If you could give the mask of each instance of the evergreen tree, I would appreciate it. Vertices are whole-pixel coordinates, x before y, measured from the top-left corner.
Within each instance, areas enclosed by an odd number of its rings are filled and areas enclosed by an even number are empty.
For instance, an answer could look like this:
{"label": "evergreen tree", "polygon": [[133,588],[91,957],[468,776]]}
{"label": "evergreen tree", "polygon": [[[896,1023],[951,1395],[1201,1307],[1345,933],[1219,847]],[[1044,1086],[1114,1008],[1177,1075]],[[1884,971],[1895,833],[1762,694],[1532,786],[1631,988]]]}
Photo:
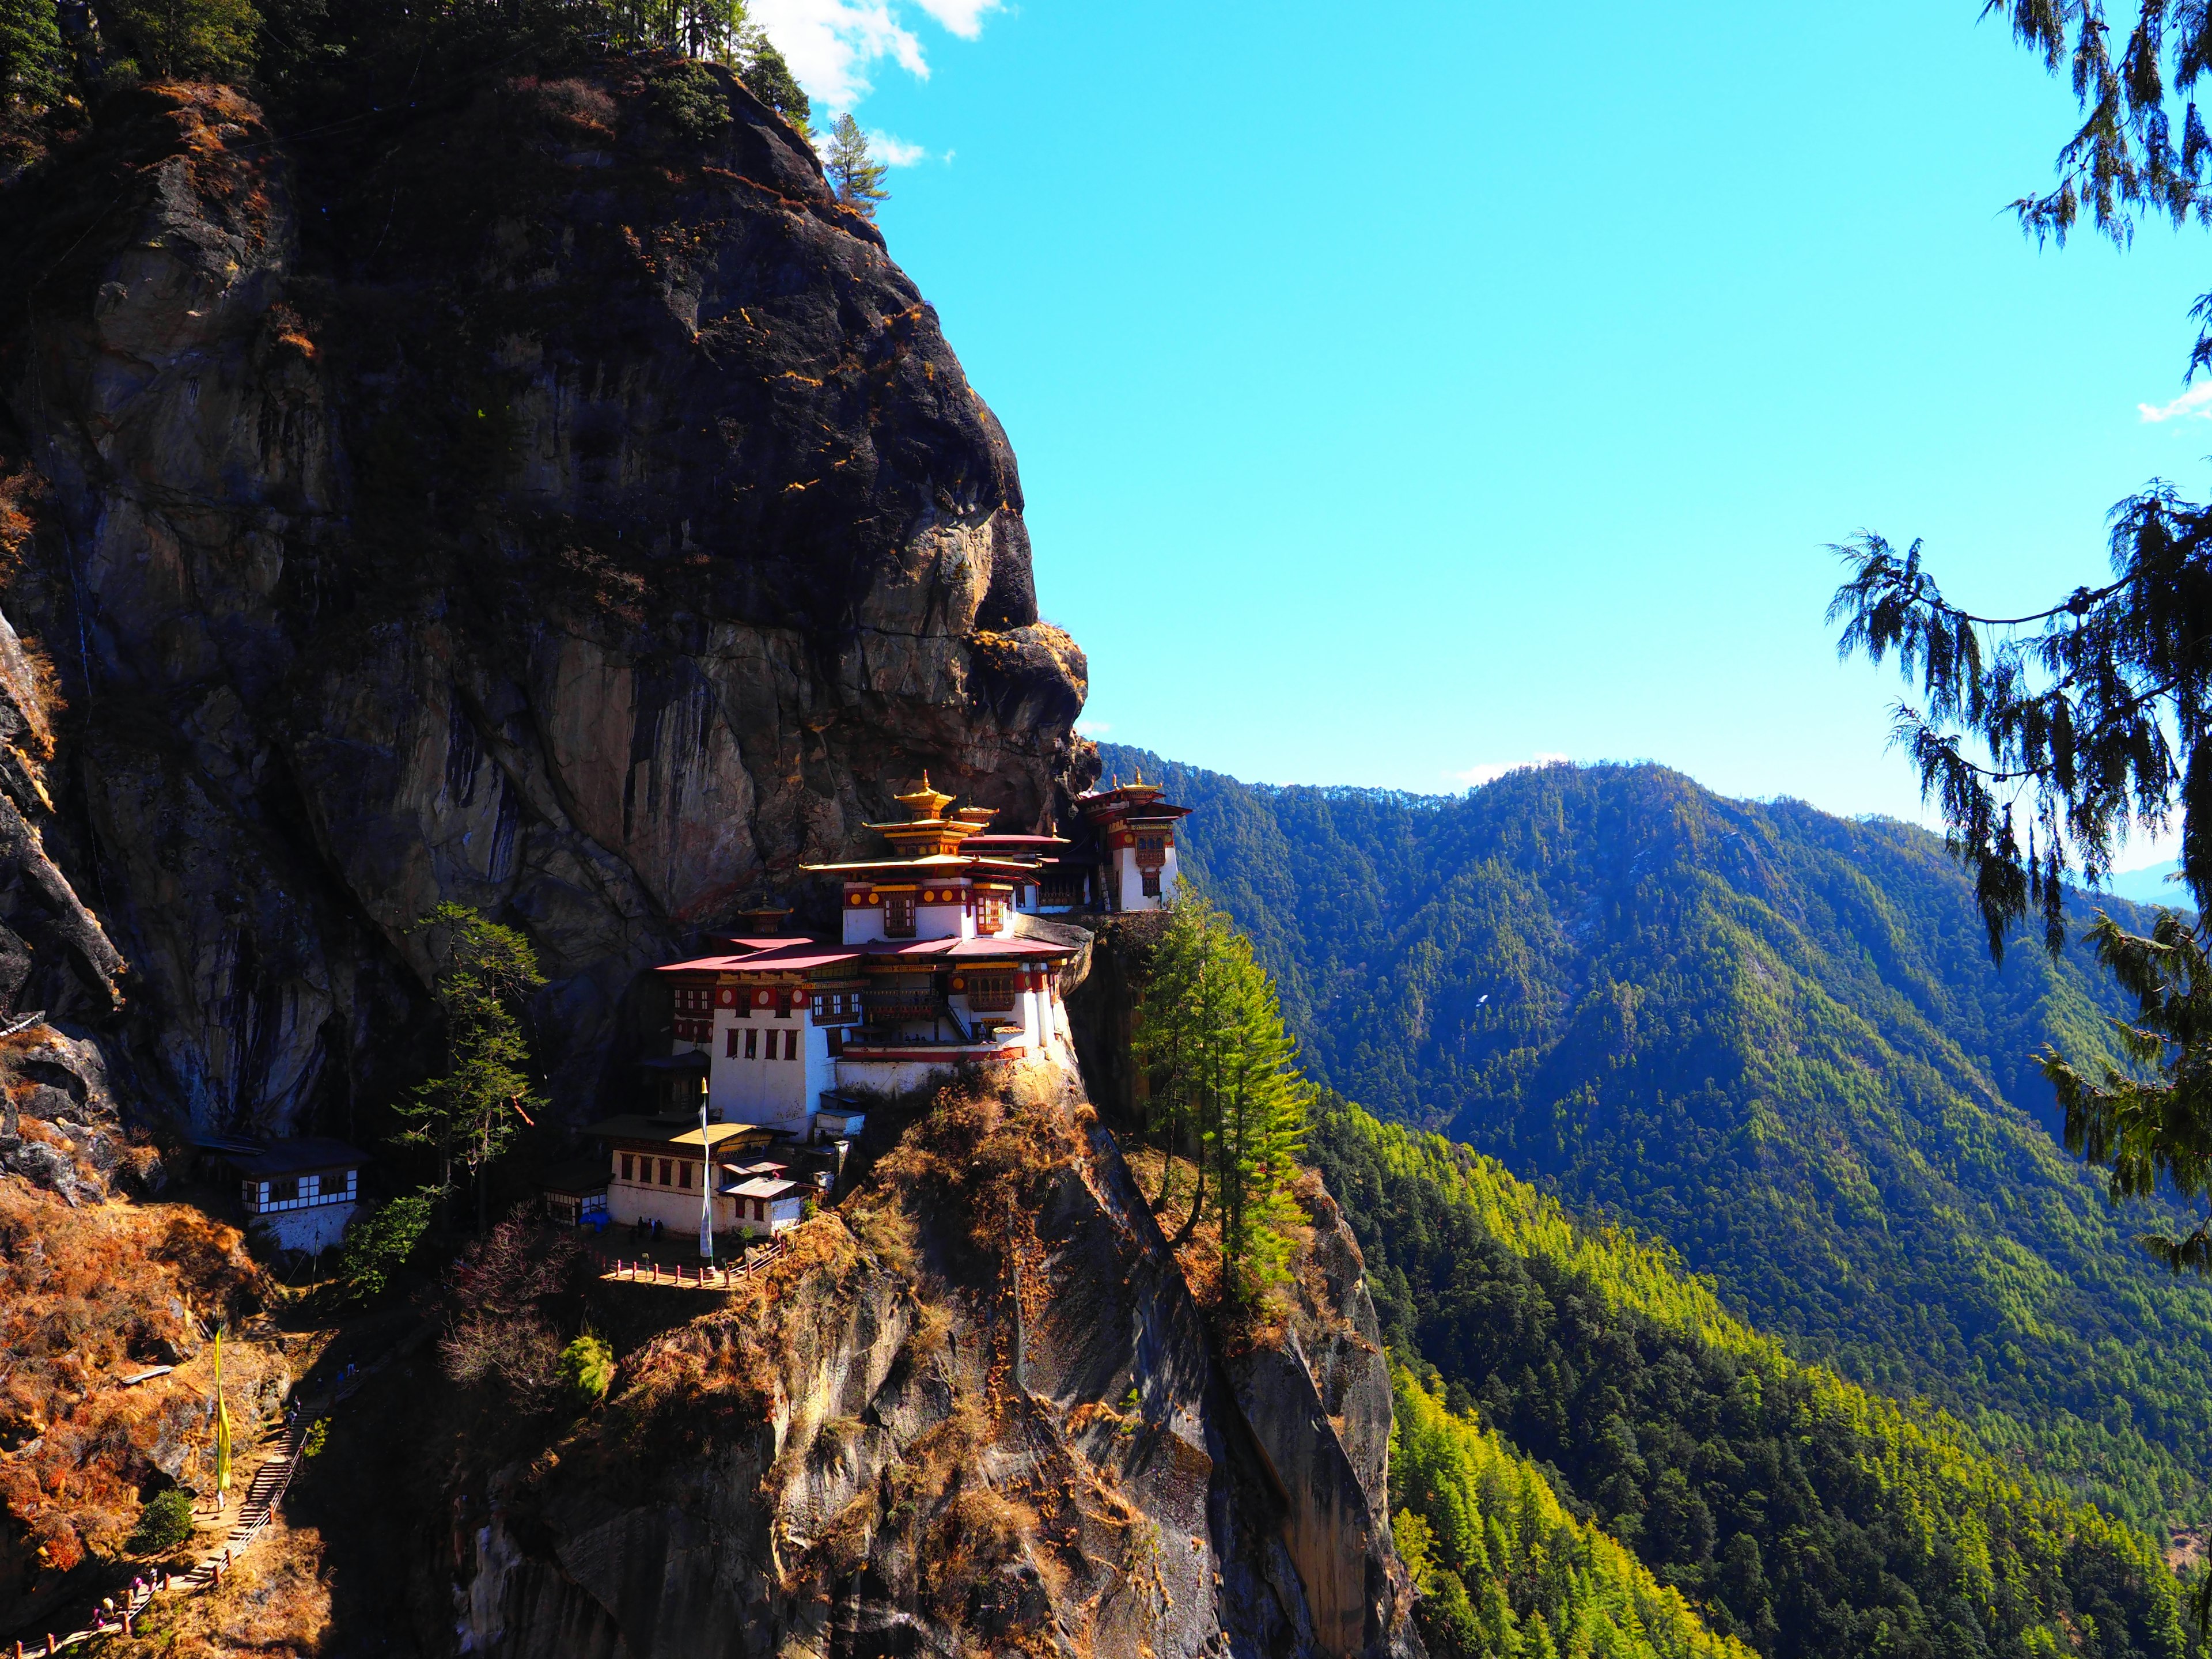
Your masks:
{"label": "evergreen tree", "polygon": [[139,69],[149,76],[191,80],[234,81],[245,78],[253,70],[260,16],[250,0],[112,0],[107,9],[132,48]]}
{"label": "evergreen tree", "polygon": [[[1979,614],[1950,602],[1923,566],[1920,542],[1903,550],[1870,532],[1836,549],[1851,568],[1828,613],[1844,623],[1838,652],[1881,660],[1893,651],[1908,684],[1917,678],[1925,708],[1900,703],[1893,714],[1896,740],[1913,754],[1926,797],[1941,804],[1954,849],[1972,872],[1992,955],[2033,912],[2053,954],[2065,943],[2064,890],[2072,868],[2098,881],[2130,830],[2164,831],[2179,813],[2183,879],[2202,916],[2212,912],[2212,509],[2156,479],[2110,514],[2111,581],[2078,586],[2056,603],[2008,617]],[[2063,241],[2085,213],[2097,232],[2124,246],[2141,212],[2212,224],[2212,143],[2189,91],[2212,64],[2212,8],[2145,0],[2118,50],[2100,0],[1990,0],[2020,41],[2070,78],[2084,120],[2058,153],[2057,188],[2014,203],[2025,230]],[[2179,924],[2130,938],[2107,923],[2096,933],[2099,952],[2140,1000],[2148,1024],[2120,1040],[2133,1054],[2166,1055],[2165,1085],[2090,1086],[2070,1062],[2047,1052],[2044,1065],[2067,1104],[2069,1146],[2110,1170],[2114,1194],[2148,1194],[2161,1174],[2184,1177],[2212,1146],[2212,1101],[2175,1082],[2212,1064],[2212,1032],[2189,1018],[2196,982]],[[2201,298],[2191,370],[2212,366],[2212,294]],[[2153,1244],[2172,1266],[2212,1273],[2212,1255],[2168,1239]]]}
{"label": "evergreen tree", "polygon": [[752,30],[746,42],[738,74],[748,91],[804,136],[812,139],[811,102],[792,73],[785,58],[759,30]]}
{"label": "evergreen tree", "polygon": [[52,0],[0,0],[0,96],[11,104],[40,108],[61,99],[66,84],[67,64]]}
{"label": "evergreen tree", "polygon": [[438,1163],[437,1192],[449,1196],[457,1188],[457,1166],[477,1188],[478,1232],[487,1223],[486,1168],[509,1144],[525,1112],[539,1103],[525,1073],[530,1057],[516,1011],[524,999],[545,983],[532,946],[519,933],[490,921],[477,912],[449,902],[438,905],[422,924],[442,933],[445,964],[436,976],[434,992],[444,1018],[447,1063],[445,1073],[416,1088],[396,1109],[408,1125],[397,1144],[426,1148]]}
{"label": "evergreen tree", "polygon": [[1302,1139],[1307,1087],[1291,1064],[1296,1045],[1285,1029],[1275,986],[1228,918],[1185,887],[1170,904],[1165,933],[1154,954],[1139,1006],[1133,1048],[1146,1072],[1154,1119],[1148,1127],[1169,1153],[1188,1148],[1198,1164],[1197,1187],[1183,1231],[1187,1237],[1204,1212],[1210,1179],[1221,1218],[1222,1247],[1230,1283],[1242,1294],[1279,1271],[1286,1250],[1280,1231]]}
{"label": "evergreen tree", "polygon": [[878,205],[889,197],[881,182],[888,172],[887,165],[872,160],[865,133],[849,112],[840,116],[832,131],[825,168],[838,201],[872,220]]}

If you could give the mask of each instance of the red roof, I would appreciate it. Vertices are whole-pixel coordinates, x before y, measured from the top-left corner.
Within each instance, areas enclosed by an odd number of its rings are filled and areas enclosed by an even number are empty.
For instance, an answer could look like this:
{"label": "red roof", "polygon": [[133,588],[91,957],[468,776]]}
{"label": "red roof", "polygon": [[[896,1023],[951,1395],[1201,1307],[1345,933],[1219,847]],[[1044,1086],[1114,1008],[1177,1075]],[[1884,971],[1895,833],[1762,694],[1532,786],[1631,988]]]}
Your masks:
{"label": "red roof", "polygon": [[860,953],[859,948],[825,945],[805,939],[779,942],[775,947],[735,955],[704,957],[660,966],[653,971],[664,974],[696,973],[741,973],[799,971],[857,960]]}
{"label": "red roof", "polygon": [[890,957],[902,958],[949,957],[957,959],[988,958],[1052,959],[1073,954],[1075,947],[1024,939],[944,938],[921,940],[877,940],[848,948],[872,957]]}
{"label": "red roof", "polygon": [[940,938],[913,940],[885,939],[842,946],[810,940],[781,943],[775,948],[739,955],[704,957],[658,967],[654,971],[664,974],[713,973],[744,974],[794,972],[856,962],[864,958],[1027,960],[1052,960],[1074,954],[1075,947],[1026,939]]}
{"label": "red roof", "polygon": [[756,951],[771,950],[780,947],[812,944],[816,942],[809,936],[738,937],[724,936],[720,941],[743,951]]}

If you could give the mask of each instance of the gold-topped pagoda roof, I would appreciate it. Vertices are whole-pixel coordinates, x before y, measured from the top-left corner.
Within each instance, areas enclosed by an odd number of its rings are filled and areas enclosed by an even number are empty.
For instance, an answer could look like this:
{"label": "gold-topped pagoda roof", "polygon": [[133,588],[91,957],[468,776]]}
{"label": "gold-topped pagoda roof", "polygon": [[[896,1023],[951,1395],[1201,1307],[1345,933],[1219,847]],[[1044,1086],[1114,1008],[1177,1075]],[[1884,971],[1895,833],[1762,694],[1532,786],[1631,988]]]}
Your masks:
{"label": "gold-topped pagoda roof", "polygon": [[956,797],[934,789],[930,784],[926,769],[919,788],[910,793],[895,794],[893,799],[908,810],[911,821],[921,823],[941,819],[944,809],[951,805]]}

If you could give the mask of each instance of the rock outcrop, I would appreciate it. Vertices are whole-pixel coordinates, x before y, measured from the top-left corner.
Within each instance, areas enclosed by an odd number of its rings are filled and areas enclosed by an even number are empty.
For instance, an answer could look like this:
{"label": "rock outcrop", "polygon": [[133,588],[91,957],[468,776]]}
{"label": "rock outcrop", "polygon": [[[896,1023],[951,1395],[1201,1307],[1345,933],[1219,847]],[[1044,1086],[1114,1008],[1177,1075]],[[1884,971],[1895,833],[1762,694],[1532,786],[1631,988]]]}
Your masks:
{"label": "rock outcrop", "polygon": [[0,188],[0,543],[8,551],[0,683],[0,994],[96,1026],[139,1091],[204,1127],[347,1130],[360,1100],[389,1093],[421,1066],[429,948],[413,924],[444,898],[524,927],[550,967],[536,1036],[562,1103],[585,1110],[648,1011],[633,1006],[637,972],[763,895],[805,902],[799,862],[841,854],[921,769],[1024,829],[1046,817],[1087,757],[1071,726],[1086,690],[1081,651],[1038,617],[1013,453],[873,225],[836,204],[808,147],[720,70],[647,62],[559,80],[483,76],[301,150],[227,89],[153,85],[105,104],[92,135]]}
{"label": "rock outcrop", "polygon": [[461,1650],[556,1659],[1018,1652],[1172,1656],[1418,1655],[1406,1577],[1390,1547],[1377,1449],[1388,1444],[1390,1395],[1371,1328],[1338,1329],[1335,1310],[1312,1307],[1291,1369],[1228,1368],[1116,1146],[1078,1094],[1047,1075],[1005,1090],[954,1091],[911,1123],[841,1212],[807,1224],[796,1250],[744,1297],[632,1355],[605,1416],[527,1469],[511,1468],[453,1517],[452,1567]]}

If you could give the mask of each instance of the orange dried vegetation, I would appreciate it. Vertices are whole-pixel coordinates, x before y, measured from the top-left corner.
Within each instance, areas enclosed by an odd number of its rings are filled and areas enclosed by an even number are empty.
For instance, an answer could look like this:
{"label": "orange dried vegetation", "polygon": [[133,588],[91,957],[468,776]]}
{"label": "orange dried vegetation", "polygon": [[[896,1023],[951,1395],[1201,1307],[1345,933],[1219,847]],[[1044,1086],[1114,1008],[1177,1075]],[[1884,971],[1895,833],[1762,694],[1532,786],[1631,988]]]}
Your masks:
{"label": "orange dried vegetation", "polygon": [[331,1623],[330,1590],[321,1576],[322,1543],[315,1530],[291,1528],[276,1521],[214,1589],[157,1597],[137,1624],[130,1641],[113,1635],[99,1649],[103,1659],[228,1659],[245,1652],[266,1659],[305,1659],[320,1650]]}
{"label": "orange dried vegetation", "polygon": [[[185,1206],[105,1205],[73,1210],[56,1197],[13,1178],[0,1178],[0,1581],[32,1593],[50,1573],[67,1573],[91,1553],[114,1554],[137,1520],[142,1487],[161,1464],[188,1464],[205,1434],[210,1391],[202,1322],[233,1314],[260,1289],[260,1276],[237,1232]],[[250,1344],[227,1352],[226,1374],[239,1401],[249,1397],[265,1364]],[[174,1355],[191,1356],[168,1375],[131,1389],[123,1379]]]}

